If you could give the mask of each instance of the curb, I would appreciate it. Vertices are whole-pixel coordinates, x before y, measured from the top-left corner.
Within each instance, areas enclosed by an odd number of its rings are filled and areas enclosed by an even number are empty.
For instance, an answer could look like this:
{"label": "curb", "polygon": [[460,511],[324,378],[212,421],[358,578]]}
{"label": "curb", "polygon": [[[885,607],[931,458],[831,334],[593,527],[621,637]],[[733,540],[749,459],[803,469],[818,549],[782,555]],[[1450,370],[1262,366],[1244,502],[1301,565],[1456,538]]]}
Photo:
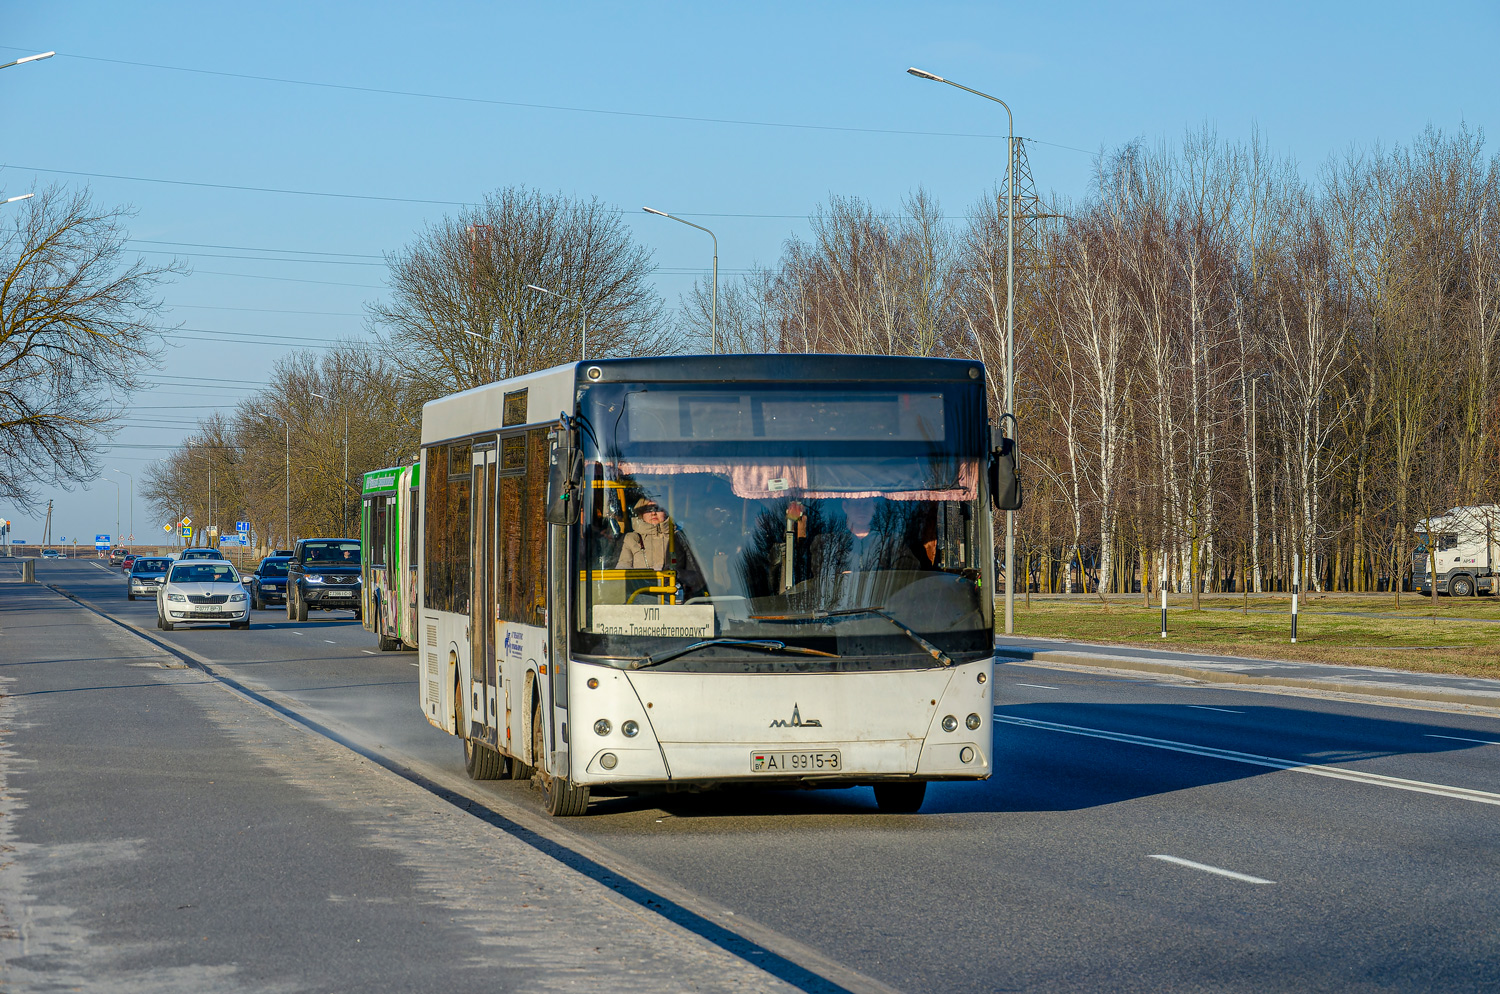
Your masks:
{"label": "curb", "polygon": [[1500,708],[1500,690],[1490,693],[1475,691],[1426,689],[1412,686],[1388,686],[1357,681],[1252,675],[1198,667],[1191,664],[1113,655],[1046,650],[1040,651],[1020,651],[997,647],[995,654],[997,659],[1019,662],[1049,662],[1103,669],[1112,669],[1181,676],[1206,682],[1270,688],[1290,688],[1389,698],[1400,700]]}

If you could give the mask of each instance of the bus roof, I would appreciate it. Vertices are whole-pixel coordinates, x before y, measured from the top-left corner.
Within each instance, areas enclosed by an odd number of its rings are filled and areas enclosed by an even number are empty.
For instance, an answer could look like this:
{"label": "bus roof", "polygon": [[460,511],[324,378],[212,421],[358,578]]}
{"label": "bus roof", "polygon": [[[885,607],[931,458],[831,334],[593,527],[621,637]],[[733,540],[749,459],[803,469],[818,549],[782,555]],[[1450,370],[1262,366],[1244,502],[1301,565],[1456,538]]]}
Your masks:
{"label": "bus roof", "polygon": [[411,486],[418,485],[420,464],[413,465],[392,467],[366,472],[363,477],[362,494],[395,493],[400,485],[401,474],[407,470],[411,471]]}
{"label": "bus roof", "polygon": [[[783,354],[666,356],[592,360],[569,363],[534,373],[476,387],[428,402],[423,408],[421,442],[423,446],[483,431],[553,422],[561,414],[574,412],[577,387],[593,382],[626,381],[657,382],[791,382],[802,381],[863,383],[985,380],[984,366],[976,360],[896,356]],[[505,399],[525,390],[526,421],[505,423]]]}

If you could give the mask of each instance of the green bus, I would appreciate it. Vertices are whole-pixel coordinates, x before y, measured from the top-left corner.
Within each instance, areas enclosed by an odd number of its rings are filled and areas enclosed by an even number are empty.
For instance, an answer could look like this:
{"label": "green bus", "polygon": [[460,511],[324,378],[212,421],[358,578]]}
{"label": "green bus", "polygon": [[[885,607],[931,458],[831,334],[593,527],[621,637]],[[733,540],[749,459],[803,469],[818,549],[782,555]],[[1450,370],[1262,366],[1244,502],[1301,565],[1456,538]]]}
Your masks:
{"label": "green bus", "polygon": [[378,635],[380,650],[391,651],[416,647],[417,587],[417,556],[420,467],[419,463],[367,472],[363,477],[360,530],[364,553],[362,561],[362,617],[364,627]]}

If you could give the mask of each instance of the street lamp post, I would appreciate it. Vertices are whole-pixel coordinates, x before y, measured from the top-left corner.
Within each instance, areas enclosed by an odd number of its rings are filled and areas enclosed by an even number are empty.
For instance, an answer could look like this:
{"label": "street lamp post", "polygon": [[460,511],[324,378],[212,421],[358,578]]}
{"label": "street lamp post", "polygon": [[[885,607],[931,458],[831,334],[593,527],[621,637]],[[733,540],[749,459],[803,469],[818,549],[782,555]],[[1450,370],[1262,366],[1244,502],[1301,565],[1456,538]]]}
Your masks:
{"label": "street lamp post", "polygon": [[0,201],[0,205],[8,204],[32,198],[35,195],[32,193],[26,193],[28,194],[19,195]]}
{"label": "street lamp post", "polygon": [[[580,315],[582,334],[580,352],[580,361],[586,358],[587,332],[587,314],[581,289],[576,299]],[[562,294],[534,284],[526,284],[527,289],[562,299],[566,299]]]}
{"label": "street lamp post", "polygon": [[290,424],[287,420],[284,424],[286,433],[285,454],[285,511],[286,515],[285,528],[285,541],[288,548],[292,547],[290,504]]}
{"label": "street lamp post", "polygon": [[0,65],[0,69],[7,68],[52,57],[56,54],[54,50],[43,53],[28,56]]}
{"label": "street lamp post", "polygon": [[134,521],[133,482],[133,476],[130,474],[116,468],[110,471],[126,476],[129,481],[131,530],[129,536],[130,541],[133,542]]}
{"label": "street lamp post", "polygon": [[[348,408],[345,404],[344,419],[344,427],[343,448],[344,452],[343,473],[343,478],[341,482],[341,488],[343,497],[342,528],[347,538],[348,530],[348,515],[347,511],[348,495]],[[322,394],[312,393],[311,396],[332,403],[330,398]]]}
{"label": "street lamp post", "polygon": [[109,480],[111,479],[101,477],[103,482],[107,482],[116,487],[117,493],[117,503],[116,526],[115,533],[112,537],[112,546],[118,543],[119,535],[120,513],[120,493],[117,481]]}
{"label": "street lamp post", "polygon": [[647,207],[643,207],[643,211],[670,219],[708,233],[713,241],[713,258],[711,304],[711,343],[713,355],[719,353],[719,345],[716,327],[717,305],[717,267],[718,259],[716,235],[709,229],[662,211]]}
{"label": "street lamp post", "polygon": [[[918,78],[945,83],[1000,104],[1006,110],[1008,119],[1007,158],[1007,297],[1005,371],[1005,413],[1013,415],[1014,409],[1014,139],[1013,115],[1007,103],[994,96],[970,88],[912,66],[906,72]],[[1014,584],[1013,580],[1014,536],[1014,511],[1007,511],[1005,535],[1005,633],[1014,633]]]}

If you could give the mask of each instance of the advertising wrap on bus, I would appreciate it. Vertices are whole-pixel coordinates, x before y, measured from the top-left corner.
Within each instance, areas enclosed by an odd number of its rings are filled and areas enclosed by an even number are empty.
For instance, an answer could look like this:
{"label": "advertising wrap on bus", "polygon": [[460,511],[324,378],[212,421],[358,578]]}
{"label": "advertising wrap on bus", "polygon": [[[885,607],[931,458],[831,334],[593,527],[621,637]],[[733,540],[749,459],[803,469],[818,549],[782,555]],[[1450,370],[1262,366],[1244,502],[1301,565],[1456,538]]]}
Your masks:
{"label": "advertising wrap on bus", "polygon": [[828,787],[870,784],[883,810],[915,811],[932,779],[982,779],[991,773],[993,555],[989,492],[993,461],[984,369],[978,362],[884,357],[733,356],[616,360],[574,364],[433,401],[424,409],[419,564],[421,701],[429,721],[462,737],[470,776],[540,775],[554,814],[582,814],[590,792],[725,787],[738,783]]}

